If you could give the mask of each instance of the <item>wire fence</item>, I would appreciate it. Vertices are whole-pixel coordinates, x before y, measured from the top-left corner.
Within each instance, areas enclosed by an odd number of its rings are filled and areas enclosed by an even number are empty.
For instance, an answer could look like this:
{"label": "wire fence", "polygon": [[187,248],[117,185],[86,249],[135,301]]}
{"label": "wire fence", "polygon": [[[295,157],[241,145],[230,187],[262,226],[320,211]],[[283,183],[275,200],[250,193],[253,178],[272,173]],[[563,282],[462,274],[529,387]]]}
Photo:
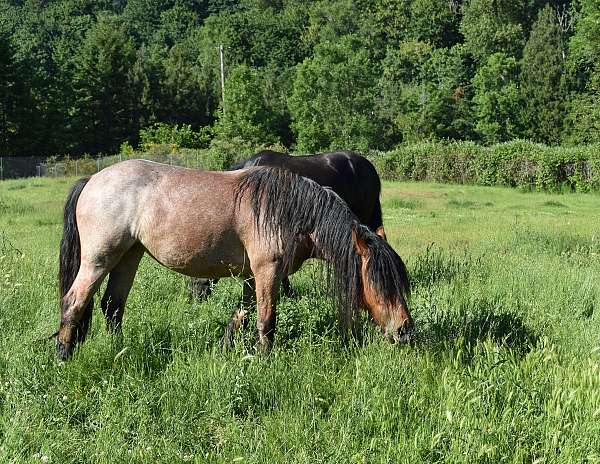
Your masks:
{"label": "wire fence", "polygon": [[[92,158],[87,157],[76,159],[50,160],[39,165],[38,172],[38,176],[52,177],[75,176],[91,175],[109,166],[130,158],[128,156],[120,154],[111,156]],[[206,166],[209,164],[218,164],[216,163],[207,163],[206,158],[199,153],[171,153],[167,154],[154,154],[150,156],[145,155],[144,158],[154,161],[171,165],[200,169],[206,169],[209,167],[216,167],[223,168],[223,166]]]}
{"label": "wire fence", "polygon": [[[37,157],[0,157],[0,180],[25,177],[51,177],[84,176],[93,174],[111,165],[130,158],[127,154],[117,154],[117,155],[97,157],[93,158],[88,156],[76,159],[72,159],[68,157],[62,159]],[[153,161],[183,167],[208,170],[219,170],[226,169],[235,161],[254,154],[252,150],[234,155],[232,153],[216,150],[185,149],[173,150],[159,146],[155,149],[147,152],[134,154]]]}
{"label": "wire fence", "polygon": [[26,177],[40,176],[40,165],[46,161],[46,158],[42,157],[29,156],[27,157],[0,157],[0,180],[15,178]]}

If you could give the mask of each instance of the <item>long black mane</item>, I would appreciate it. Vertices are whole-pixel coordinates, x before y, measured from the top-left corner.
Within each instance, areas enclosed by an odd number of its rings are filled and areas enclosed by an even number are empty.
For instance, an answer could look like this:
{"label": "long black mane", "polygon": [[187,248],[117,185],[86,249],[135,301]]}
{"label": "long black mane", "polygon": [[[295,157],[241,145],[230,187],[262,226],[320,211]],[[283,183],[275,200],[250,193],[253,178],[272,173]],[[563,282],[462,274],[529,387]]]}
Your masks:
{"label": "long black mane", "polygon": [[250,200],[257,228],[264,236],[275,236],[284,247],[283,256],[285,266],[292,264],[297,245],[307,237],[312,237],[316,253],[330,264],[327,268],[329,286],[338,308],[340,317],[347,321],[354,321],[361,303],[362,287],[360,275],[360,258],[356,251],[352,237],[352,229],[367,244],[370,254],[368,273],[369,280],[379,294],[389,302],[396,303],[401,297],[406,301],[410,293],[409,277],[404,263],[388,243],[359,223],[356,217],[340,197],[330,190],[322,187],[315,182],[280,168],[257,167],[248,169],[241,179],[236,191],[236,202],[244,195]]}
{"label": "long black mane", "polygon": [[264,150],[247,159],[232,166],[229,170],[234,170],[259,166],[265,166],[283,168],[314,181],[320,185],[330,188],[341,197],[357,217],[359,221],[375,231],[383,225],[381,206],[379,199],[381,188],[381,183],[375,167],[369,160],[358,153],[346,150],[342,150],[312,155],[291,156],[286,154],[269,150]]}

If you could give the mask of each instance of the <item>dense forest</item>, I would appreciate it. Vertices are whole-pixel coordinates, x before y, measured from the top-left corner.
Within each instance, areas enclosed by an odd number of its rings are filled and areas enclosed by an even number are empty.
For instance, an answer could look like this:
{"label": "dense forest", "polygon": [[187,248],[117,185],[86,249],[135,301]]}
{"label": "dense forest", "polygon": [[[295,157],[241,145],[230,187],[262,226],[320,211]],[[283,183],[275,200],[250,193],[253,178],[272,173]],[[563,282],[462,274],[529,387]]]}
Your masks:
{"label": "dense forest", "polygon": [[[600,3],[596,0],[313,0],[0,0],[0,155],[78,155],[116,152],[125,141],[136,147],[142,130],[160,123],[194,130],[196,144],[207,144],[236,137],[255,144],[278,143],[304,152],[332,148],[389,149],[403,142],[440,139],[471,140],[486,144],[521,138],[552,145],[600,142]],[[223,45],[226,84],[222,100],[219,49]]]}

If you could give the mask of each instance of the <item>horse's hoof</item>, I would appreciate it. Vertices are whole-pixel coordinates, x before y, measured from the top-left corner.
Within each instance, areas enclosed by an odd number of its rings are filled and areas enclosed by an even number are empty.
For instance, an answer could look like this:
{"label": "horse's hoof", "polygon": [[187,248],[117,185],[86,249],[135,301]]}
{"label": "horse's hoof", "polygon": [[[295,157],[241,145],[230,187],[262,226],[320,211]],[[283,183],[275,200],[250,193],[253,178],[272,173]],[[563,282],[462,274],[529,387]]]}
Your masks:
{"label": "horse's hoof", "polygon": [[73,351],[73,347],[71,343],[63,343],[59,340],[57,340],[56,345],[56,350],[57,356],[60,360],[64,361],[68,360],[71,356]]}
{"label": "horse's hoof", "polygon": [[189,285],[189,295],[188,299],[191,304],[195,301],[204,301],[211,295],[212,291],[212,284],[209,279],[197,278],[191,278]]}
{"label": "horse's hoof", "polygon": [[232,327],[231,326],[231,322],[225,329],[224,333],[220,341],[220,346],[222,351],[225,352],[229,351],[232,347],[234,342],[234,332]]}
{"label": "horse's hoof", "polygon": [[262,355],[266,356],[270,354],[272,349],[273,343],[274,342],[266,337],[259,337],[258,343],[256,345],[256,351],[261,355]]}

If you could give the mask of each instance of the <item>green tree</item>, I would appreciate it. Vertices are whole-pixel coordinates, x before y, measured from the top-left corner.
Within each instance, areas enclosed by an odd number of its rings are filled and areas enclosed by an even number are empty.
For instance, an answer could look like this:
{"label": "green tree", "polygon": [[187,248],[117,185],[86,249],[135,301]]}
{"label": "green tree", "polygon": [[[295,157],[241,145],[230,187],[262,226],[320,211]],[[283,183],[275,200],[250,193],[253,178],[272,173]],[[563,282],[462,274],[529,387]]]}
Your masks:
{"label": "green tree", "polygon": [[189,35],[192,29],[199,24],[199,17],[192,9],[185,5],[180,4],[176,4],[171,8],[160,13],[160,25],[153,35],[153,42],[158,43],[164,46],[171,47],[184,41]]}
{"label": "green tree", "polygon": [[14,149],[14,138],[19,130],[16,119],[16,112],[19,105],[19,90],[17,89],[19,80],[18,66],[14,58],[14,53],[8,35],[0,33],[0,155],[5,156],[12,153]]}
{"label": "green tree", "polygon": [[515,58],[507,56],[503,52],[490,55],[485,64],[479,68],[473,79],[474,93],[473,101],[475,106],[476,122],[476,130],[481,136],[485,142],[490,143],[505,141],[520,136],[519,116],[521,105],[517,81],[517,62]]}
{"label": "green tree", "polygon": [[379,82],[381,92],[378,107],[382,119],[389,121],[394,129],[388,136],[392,143],[399,140],[410,141],[433,138],[443,138],[460,139],[472,136],[473,130],[470,97],[470,82],[472,75],[472,67],[468,55],[461,46],[433,49],[429,43],[417,41],[401,42],[399,49],[389,49],[383,64],[383,72]]}
{"label": "green tree", "polygon": [[524,49],[521,67],[520,89],[524,105],[523,114],[523,120],[527,122],[526,135],[533,140],[546,143],[558,143],[562,135],[563,123],[565,116],[565,94],[562,82],[565,63],[563,56],[561,31],[557,23],[555,11],[549,4],[540,11]]}
{"label": "green tree", "polygon": [[368,51],[361,46],[355,36],[346,36],[334,43],[327,42],[318,45],[313,58],[305,60],[297,69],[289,102],[293,128],[297,135],[297,144],[299,149],[309,151],[331,148],[350,148],[362,150],[379,146],[378,125],[375,116],[374,90],[376,75],[374,67],[370,60]]}
{"label": "green tree", "polygon": [[361,17],[362,27],[362,35],[366,37],[371,34],[372,39],[367,41],[369,46],[374,46],[381,49],[380,54],[384,56],[386,47],[395,48],[402,42],[408,39],[408,30],[410,23],[411,8],[412,0],[360,0],[362,15],[358,16],[354,13],[353,20]]}
{"label": "green tree", "polygon": [[131,75],[136,59],[136,52],[132,40],[127,34],[124,26],[114,17],[102,16],[94,27],[90,29],[76,58],[74,78],[74,85],[77,98],[74,117],[76,130],[81,138],[80,151],[92,153],[114,151],[125,140],[131,137],[138,125],[133,119],[139,97]]}
{"label": "green tree", "polygon": [[485,63],[488,56],[497,52],[502,52],[510,56],[519,56],[523,46],[524,40],[523,26],[521,22],[522,15],[525,10],[525,0],[466,0],[462,7],[463,14],[460,26],[460,30],[465,39],[464,43],[468,51],[481,63]]}
{"label": "green tree", "polygon": [[422,0],[413,0],[410,9],[410,20],[407,26],[408,30],[408,36],[416,40],[425,41],[439,47],[450,47],[460,42],[459,24],[460,26],[460,7],[458,1]]}
{"label": "green tree", "polygon": [[583,143],[600,142],[600,4],[594,0],[581,0],[581,8],[575,28],[575,33],[570,40],[569,47],[570,54],[568,68],[572,84],[572,90],[569,103],[569,112],[566,125],[565,140],[571,143]]}
{"label": "green tree", "polygon": [[254,144],[260,144],[273,143],[277,141],[273,131],[271,113],[266,105],[261,84],[261,79],[258,71],[245,65],[239,65],[229,73],[226,83],[224,104],[215,128],[216,137],[225,140],[237,137]]}
{"label": "green tree", "polygon": [[195,54],[194,49],[186,42],[175,45],[171,49],[162,63],[163,69],[161,84],[162,93],[161,120],[172,124],[189,123],[196,127],[208,124],[210,120],[210,112],[216,105],[216,95],[212,93],[206,78],[206,71]]}
{"label": "green tree", "polygon": [[174,6],[174,0],[128,0],[121,17],[129,32],[136,40],[140,44],[150,44],[155,33],[160,29],[161,21],[161,14]]}

